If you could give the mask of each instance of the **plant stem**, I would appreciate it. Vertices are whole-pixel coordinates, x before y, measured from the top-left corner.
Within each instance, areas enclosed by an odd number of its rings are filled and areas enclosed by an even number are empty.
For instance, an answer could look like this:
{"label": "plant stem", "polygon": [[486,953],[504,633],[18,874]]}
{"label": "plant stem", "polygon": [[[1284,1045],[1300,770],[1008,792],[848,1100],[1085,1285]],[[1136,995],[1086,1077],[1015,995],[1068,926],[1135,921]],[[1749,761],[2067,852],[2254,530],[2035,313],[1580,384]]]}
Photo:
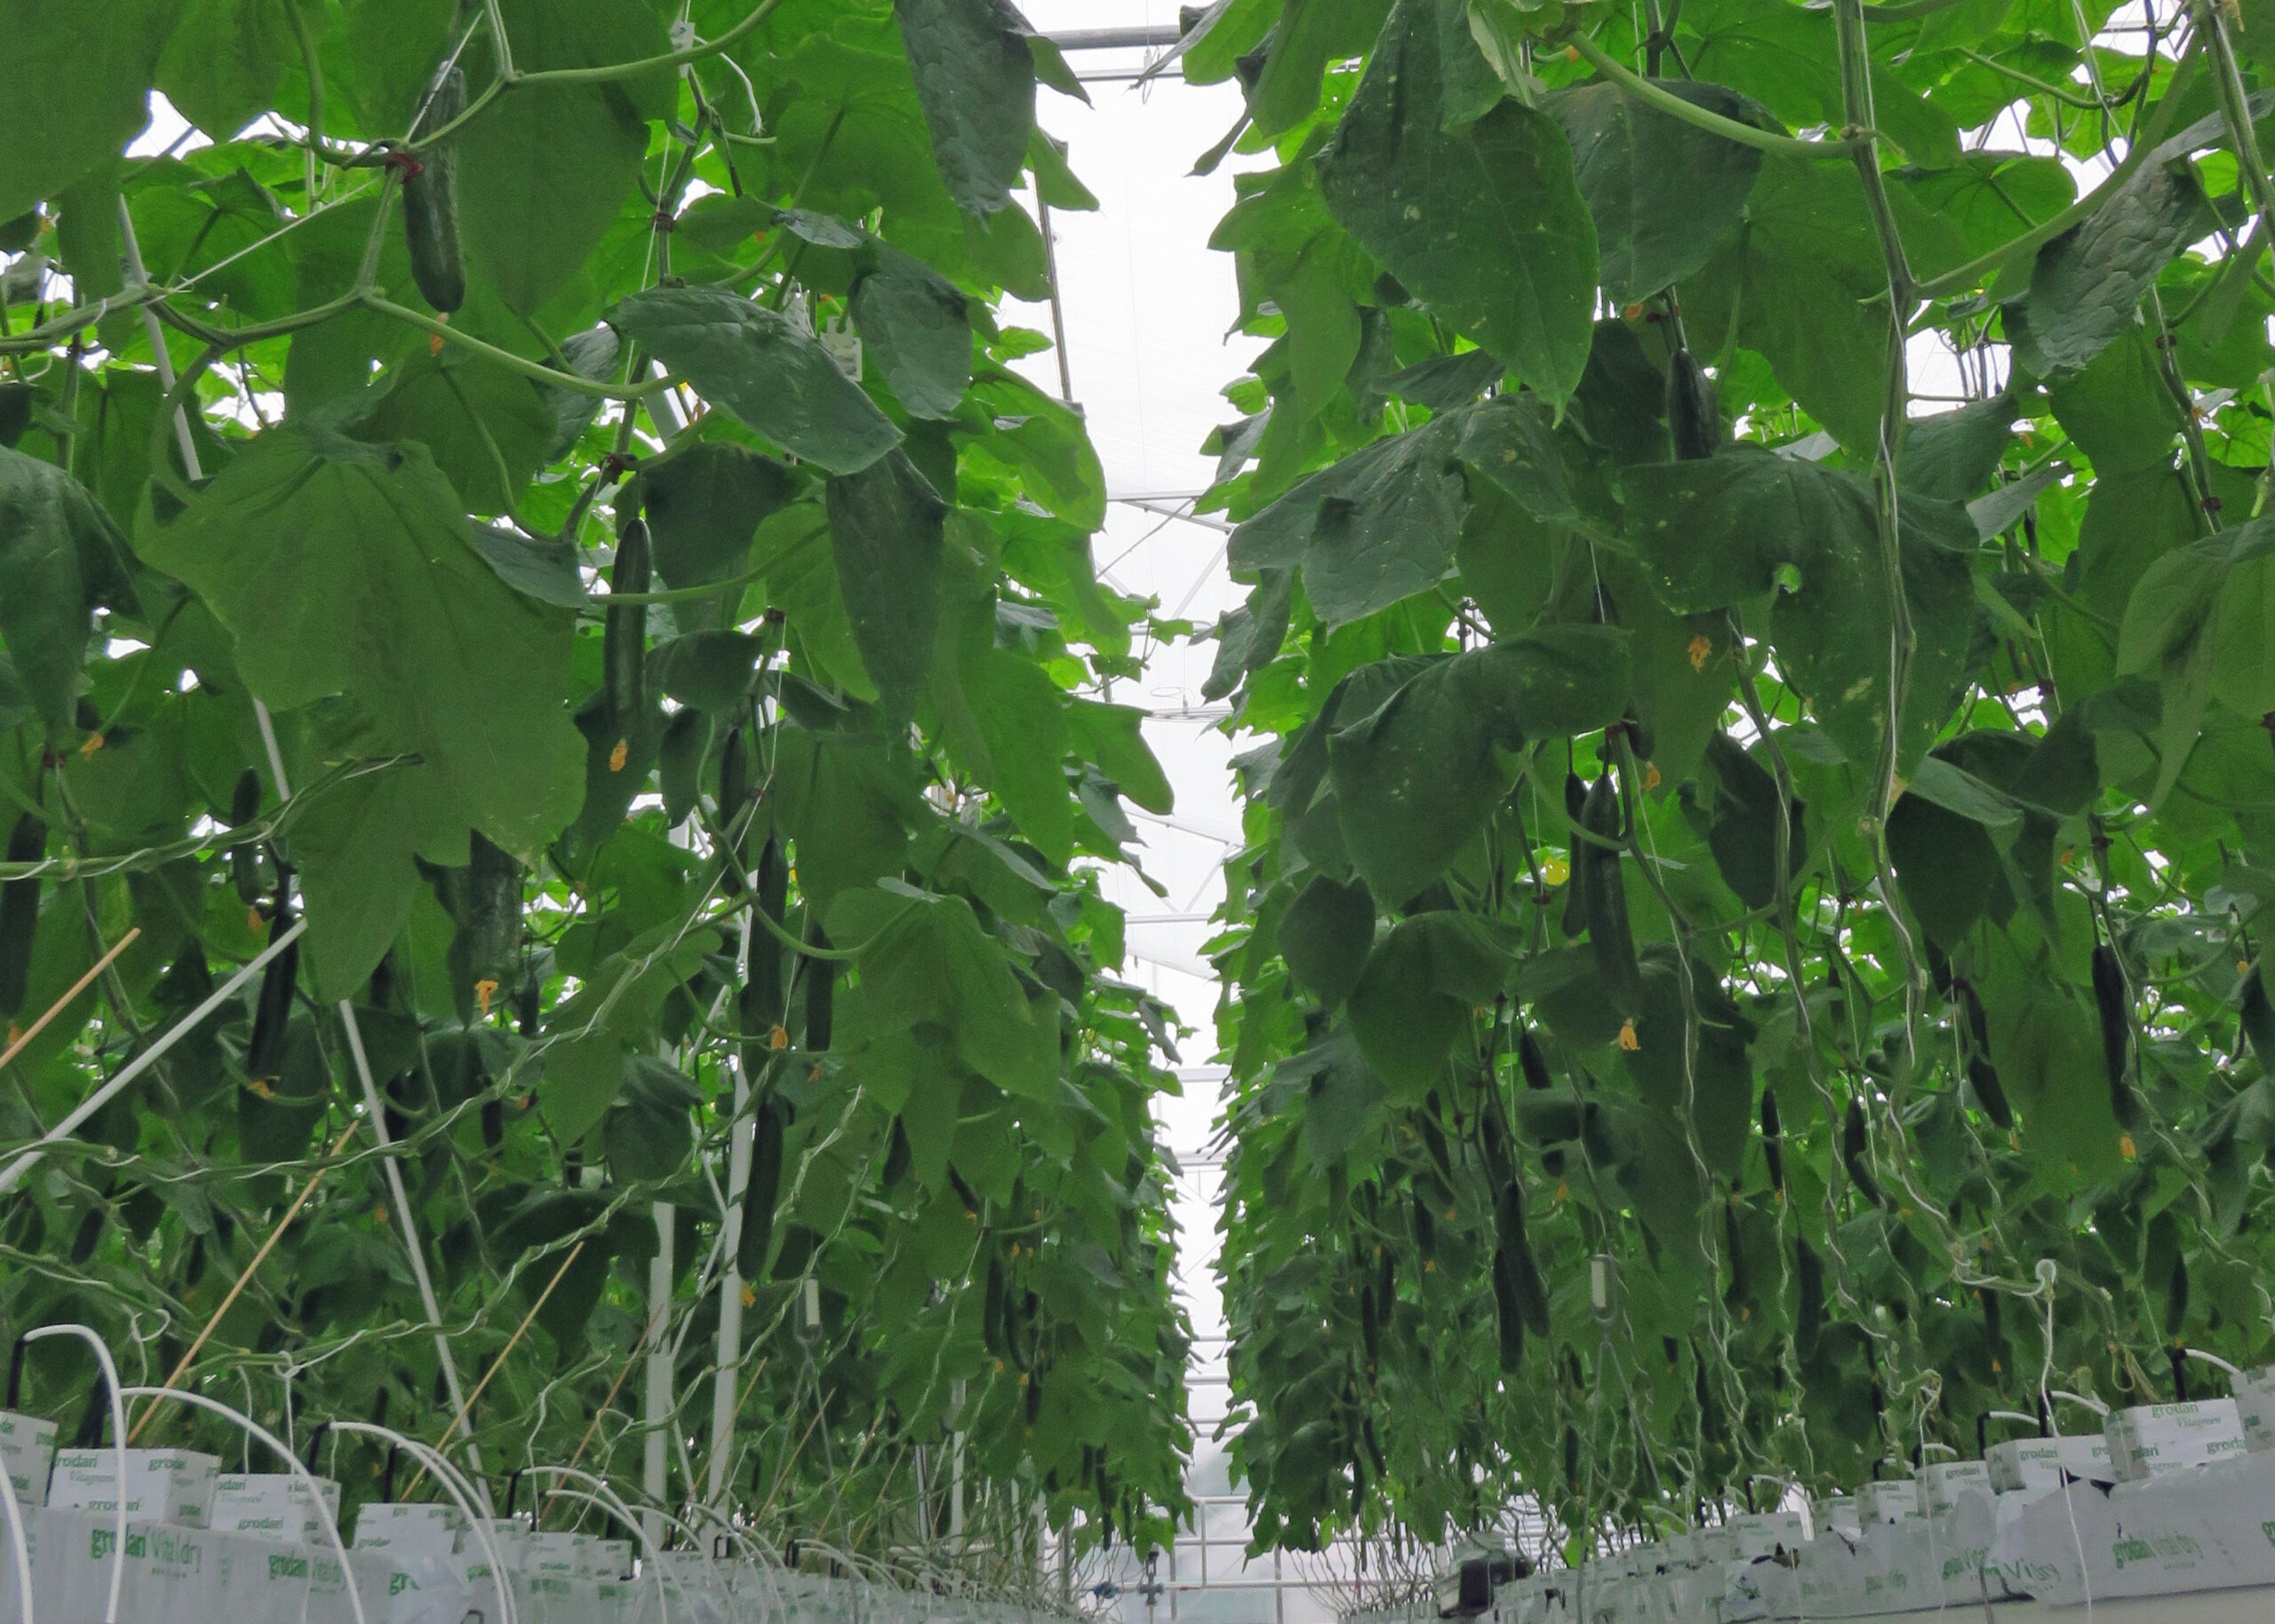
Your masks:
{"label": "plant stem", "polygon": [[642,400],[672,386],[670,378],[653,379],[643,384],[616,385],[556,370],[475,338],[435,318],[392,302],[376,291],[351,296],[353,301],[377,313],[410,323],[537,382],[602,399]]}
{"label": "plant stem", "polygon": [[1976,287],[2012,259],[2034,251],[2092,215],[2133,175],[2167,131],[2198,68],[2199,43],[2194,41],[2181,59],[2163,96],[2120,162],[2099,185],[2071,206],[2000,246],[1943,275],[1916,283],[1911,291],[1916,299],[1933,299]]}
{"label": "plant stem", "polygon": [[[1896,456],[1906,418],[1908,401],[1905,316],[1915,297],[1913,283],[1888,205],[1873,139],[1869,137],[1856,159],[1882,250],[1890,307],[1886,390],[1872,463],[1881,569],[1890,620],[1884,738],[1871,816],[1874,858],[1904,976],[1907,1063],[1890,1095],[1899,1108],[1912,1071],[1918,1063],[1923,981],[1917,950],[1897,903],[1899,893],[1886,841],[1885,823],[1897,794],[1904,708],[1916,640],[1904,577]],[[1872,116],[1869,60],[1860,0],[1834,0],[1845,115],[1850,126],[1869,127]]]}
{"label": "plant stem", "polygon": [[1575,32],[1568,41],[1591,65],[1656,109],[1709,132],[1767,152],[1814,159],[1847,159],[1860,142],[1871,139],[1869,131],[1836,139],[1809,140],[1763,130],[1728,118],[1676,96],[1619,62],[1585,34]]}

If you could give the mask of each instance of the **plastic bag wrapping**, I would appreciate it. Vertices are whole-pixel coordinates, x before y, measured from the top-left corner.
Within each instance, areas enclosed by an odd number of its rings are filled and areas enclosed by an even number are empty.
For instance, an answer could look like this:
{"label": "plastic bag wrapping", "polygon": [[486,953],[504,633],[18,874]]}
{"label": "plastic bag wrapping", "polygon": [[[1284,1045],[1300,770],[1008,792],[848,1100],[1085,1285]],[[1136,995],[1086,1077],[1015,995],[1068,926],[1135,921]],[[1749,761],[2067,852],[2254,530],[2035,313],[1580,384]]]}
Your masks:
{"label": "plastic bag wrapping", "polygon": [[[351,1574],[372,1624],[387,1616],[371,1605],[386,1593],[387,1564],[375,1556],[351,1554],[346,1569],[333,1550],[148,1521],[128,1521],[118,1617],[140,1624],[351,1624],[355,1612],[347,1595]],[[48,1507],[27,1512],[35,1618],[48,1620],[100,1620],[105,1616],[117,1536],[108,1515]],[[0,1561],[0,1620],[24,1616],[12,1556]],[[457,1624],[464,1610],[445,1621]]]}
{"label": "plastic bag wrapping", "polygon": [[2275,1453],[2262,1453],[2112,1488],[2079,1483],[2040,1495],[2004,1518],[1991,1561],[2011,1588],[2057,1605],[2275,1583]]}

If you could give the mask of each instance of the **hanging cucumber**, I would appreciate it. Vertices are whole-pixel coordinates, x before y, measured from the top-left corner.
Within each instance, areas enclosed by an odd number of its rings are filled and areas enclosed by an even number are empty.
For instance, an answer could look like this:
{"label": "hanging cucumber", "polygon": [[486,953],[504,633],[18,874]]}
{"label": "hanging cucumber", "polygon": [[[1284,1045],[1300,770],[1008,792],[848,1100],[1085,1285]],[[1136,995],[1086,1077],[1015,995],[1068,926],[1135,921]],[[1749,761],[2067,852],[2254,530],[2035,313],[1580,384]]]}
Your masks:
{"label": "hanging cucumber", "polygon": [[1568,876],[1561,928],[1567,940],[1577,939],[1588,927],[1593,849],[1582,832],[1587,825],[1590,790],[1576,774],[1568,771],[1564,790],[1565,803],[1571,829],[1569,846]]}
{"label": "hanging cucumber", "polygon": [[1387,1476],[1387,1470],[1385,1459],[1380,1445],[1371,1414],[1362,1416],[1361,1429],[1362,1441],[1378,1479]]}
{"label": "hanging cucumber", "polygon": [[2243,1045],[2247,1040],[2261,1060],[2263,1067],[2275,1071],[2275,1002],[2271,1002],[2266,991],[2262,964],[2255,961],[2242,979],[2238,993],[2239,1014],[2237,1055],[2239,1059]]}
{"label": "hanging cucumber", "polygon": [[[243,1064],[249,1079],[272,1083],[281,1071],[296,982],[299,943],[296,937],[272,959],[265,970]],[[273,944],[291,925],[291,914],[284,885],[281,881],[275,896],[268,940]]]}
{"label": "hanging cucumber", "polygon": [[[606,606],[603,623],[603,679],[606,712],[622,750],[646,708],[644,662],[648,611],[646,604],[630,603]],[[651,541],[644,520],[633,516],[621,524],[611,577],[611,594],[644,594],[652,589]],[[611,765],[620,771],[621,754]]]}
{"label": "hanging cucumber", "polygon": [[1585,831],[1597,839],[1574,841],[1574,871],[1578,875],[1584,852],[1588,873],[1583,907],[1592,949],[1614,1009],[1624,1016],[1632,1016],[1640,1001],[1640,976],[1625,899],[1619,841],[1622,820],[1618,793],[1608,768],[1588,791],[1581,824]]}
{"label": "hanging cucumber", "polygon": [[1993,1373],[2002,1373],[2003,1368],[2004,1340],[1999,1294],[1995,1289],[1978,1292],[1982,1303],[1984,1336],[1991,1353]]}
{"label": "hanging cucumber", "polygon": [[2167,1286],[2166,1324],[2168,1336],[2176,1347],[2181,1344],[2190,1306],[2191,1282],[2184,1256],[2175,1255]]}
{"label": "hanging cucumber", "polygon": [[991,1254],[983,1289],[982,1313],[983,1344],[991,1356],[999,1359],[1005,1357],[1007,1343],[1004,1324],[1004,1279],[1001,1257]]}
{"label": "hanging cucumber", "polygon": [[1537,1091],[1549,1089],[1552,1086],[1552,1080],[1544,1053],[1532,1031],[1527,1028],[1520,1028],[1519,1054],[1521,1072],[1529,1088]]}
{"label": "hanging cucumber", "polygon": [[1528,1328],[1535,1334],[1545,1336],[1550,1333],[1550,1310],[1547,1293],[1529,1246],[1525,1230],[1523,1191],[1513,1177],[1501,1186],[1495,1207],[1497,1255],[1505,1262],[1511,1287]]}
{"label": "hanging cucumber", "polygon": [[[803,1048],[818,1054],[830,1048],[834,1019],[834,986],[835,960],[809,957],[803,960],[802,972],[806,981]],[[810,945],[829,951],[829,938],[818,924],[809,920],[805,939]]]}
{"label": "hanging cucumber", "polygon": [[896,1189],[906,1176],[913,1160],[913,1152],[902,1118],[896,1114],[891,1125],[881,1179],[883,1189]]}
{"label": "hanging cucumber", "polygon": [[2132,1048],[2132,1019],[2131,997],[2120,962],[2112,946],[2102,942],[2094,948],[2091,962],[2092,983],[2099,1019],[2112,1113],[2120,1126],[2130,1127],[2137,1116],[2134,1091],[2127,1075]]}
{"label": "hanging cucumber", "polygon": [[1760,1125],[1768,1173],[1773,1190],[1782,1199],[1786,1190],[1783,1160],[1781,1125],[1774,1089],[1765,1086],[1760,1104]]}
{"label": "hanging cucumber", "polygon": [[1955,977],[1952,984],[1962,1006],[1968,1040],[1968,1079],[1982,1108],[2001,1129],[2011,1129],[2015,1122],[1997,1071],[1991,1061],[1986,1014],[1979,996],[1970,983]]}
{"label": "hanging cucumber", "polygon": [[1025,1422],[1031,1428],[1040,1418],[1042,1396],[1041,1381],[1042,1372],[1033,1369],[1023,1375],[1022,1380],[1025,1384],[1024,1405]]}
{"label": "hanging cucumber", "polygon": [[1498,1368],[1504,1375],[1514,1375],[1521,1369],[1525,1343],[1525,1325],[1505,1254],[1497,1250],[1491,1270],[1496,1311]]}
{"label": "hanging cucumber", "polygon": [[1751,1296],[1750,1270],[1735,1198],[1723,1204],[1725,1238],[1730,1270],[1730,1280],[1724,1297],[1725,1306],[1736,1312],[1748,1302]]}
{"label": "hanging cucumber", "polygon": [[717,813],[722,829],[730,826],[750,798],[749,749],[746,729],[738,724],[730,728],[721,752],[716,795]]}
{"label": "hanging cucumber", "polygon": [[[42,881],[37,876],[12,879],[0,885],[0,1016],[10,1016],[20,1012],[27,996],[29,968],[37,927]],[[13,864],[38,862],[44,855],[46,824],[43,819],[27,811],[15,823],[6,846],[6,860]]]}
{"label": "hanging cucumber", "polygon": [[1824,1315],[1824,1286],[1822,1260],[1806,1239],[1797,1236],[1795,1239],[1796,1260],[1797,1304],[1794,1329],[1794,1348],[1804,1362],[1815,1358]]}
{"label": "hanging cucumber", "polygon": [[1397,1302],[1396,1279],[1393,1256],[1389,1247],[1378,1248],[1376,1294],[1377,1306],[1383,1320],[1387,1324],[1392,1320]]}
{"label": "hanging cucumber", "polygon": [[[234,846],[229,853],[232,880],[240,899],[249,909],[257,903],[261,893],[258,845],[249,841]],[[242,829],[258,816],[261,797],[260,782],[255,770],[249,767],[241,773],[233,789],[230,818],[232,830]]]}
{"label": "hanging cucumber", "polygon": [[1417,1196],[1413,1198],[1411,1207],[1411,1226],[1418,1255],[1427,1263],[1434,1261],[1436,1251],[1433,1216],[1426,1201]]}
{"label": "hanging cucumber", "polygon": [[1679,348],[1672,355],[1665,387],[1664,402],[1673,455],[1677,461],[1703,459],[1711,456],[1721,442],[1719,405],[1715,386],[1695,355],[1686,348]]}
{"label": "hanging cucumber", "polygon": [[[755,1077],[772,1052],[774,1031],[786,1023],[786,1007],[782,968],[783,950],[774,933],[761,927],[751,933],[748,971],[738,999],[738,1022],[744,1037],[741,1053],[746,1075]],[[778,925],[786,908],[787,871],[778,843],[770,835],[760,853],[754,878],[754,906]]]}
{"label": "hanging cucumber", "polygon": [[1884,1206],[1888,1204],[1871,1170],[1869,1133],[1861,1096],[1852,1095],[1843,1121],[1840,1157],[1860,1197],[1874,1206]]}
{"label": "hanging cucumber", "polygon": [[[423,298],[435,310],[447,315],[463,306],[467,291],[463,255],[460,248],[455,171],[456,139],[451,136],[421,151],[416,169],[408,168],[402,189],[404,225],[414,280]],[[453,62],[439,76],[411,136],[414,146],[422,134],[444,128],[464,114],[467,103],[464,71]]]}
{"label": "hanging cucumber", "polygon": [[1359,1295],[1359,1306],[1362,1346],[1367,1362],[1371,1368],[1378,1360],[1380,1328],[1377,1299],[1372,1283],[1361,1286]]}
{"label": "hanging cucumber", "polygon": [[737,1269],[747,1282],[762,1278],[769,1256],[783,1163],[785,1126],[772,1099],[762,1099],[755,1114],[753,1152],[737,1256]]}

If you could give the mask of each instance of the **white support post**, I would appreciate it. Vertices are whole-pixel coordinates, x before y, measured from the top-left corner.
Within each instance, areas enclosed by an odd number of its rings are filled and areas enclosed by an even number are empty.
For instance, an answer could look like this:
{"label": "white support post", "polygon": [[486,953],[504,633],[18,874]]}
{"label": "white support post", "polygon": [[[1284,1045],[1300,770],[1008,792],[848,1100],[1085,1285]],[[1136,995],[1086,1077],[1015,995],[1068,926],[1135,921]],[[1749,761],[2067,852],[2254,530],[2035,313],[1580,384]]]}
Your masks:
{"label": "white support post", "polygon": [[[674,1264],[675,1209],[671,1203],[655,1202],[651,1210],[658,1234],[658,1247],[649,1272],[648,1302],[651,1330],[645,1369],[643,1492],[654,1508],[665,1503],[668,1453],[667,1429],[674,1424],[673,1357],[662,1327],[669,1321]],[[644,1529],[653,1543],[659,1545],[665,1530],[661,1511],[649,1509],[642,1513]]]}
{"label": "white support post", "polygon": [[[739,1392],[744,1281],[738,1267],[745,1199],[753,1158],[753,1122],[746,1120],[751,1095],[750,1083],[738,1053],[730,1060],[734,1079],[733,1118],[730,1128],[726,1211],[722,1226],[722,1264],[720,1291],[721,1313],[706,1491],[708,1501],[723,1513],[726,1509],[728,1479],[732,1463],[730,1448]],[[742,975],[746,978],[751,928],[746,920],[742,945]]]}

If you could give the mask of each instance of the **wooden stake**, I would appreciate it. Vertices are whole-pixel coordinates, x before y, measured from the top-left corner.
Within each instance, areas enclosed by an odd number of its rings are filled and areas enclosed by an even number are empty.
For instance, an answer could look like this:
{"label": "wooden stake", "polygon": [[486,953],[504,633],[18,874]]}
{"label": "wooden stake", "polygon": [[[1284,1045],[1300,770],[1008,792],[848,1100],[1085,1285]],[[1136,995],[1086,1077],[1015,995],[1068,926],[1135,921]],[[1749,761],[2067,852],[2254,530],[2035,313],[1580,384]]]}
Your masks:
{"label": "wooden stake", "polygon": [[[164,1390],[173,1390],[192,1365],[201,1349],[330,1169],[328,1165],[314,1172],[280,1220],[162,1386]],[[126,1440],[130,1445],[138,1438],[156,1411],[157,1401],[155,1397],[149,1400]],[[331,1148],[327,1160],[336,1158],[360,1125],[353,1121]]]}
{"label": "wooden stake", "polygon": [[[587,1244],[582,1238],[577,1242],[476,1386],[469,1394],[435,1446],[437,1454],[445,1450],[478,1399],[506,1361]],[[423,1464],[404,1493],[405,1499],[424,1477],[426,1469]]]}
{"label": "wooden stake", "polygon": [[52,1005],[0,1053],[0,1068],[4,1068],[58,1015],[95,980],[141,934],[139,926],[132,928],[89,969]]}
{"label": "wooden stake", "polygon": [[[643,1332],[582,1436],[569,1464],[569,1470],[577,1469],[602,1419],[608,1411],[653,1332],[665,1316],[665,1309],[659,1308],[644,1326]],[[535,1522],[541,1526],[544,1515],[539,1511]]]}

